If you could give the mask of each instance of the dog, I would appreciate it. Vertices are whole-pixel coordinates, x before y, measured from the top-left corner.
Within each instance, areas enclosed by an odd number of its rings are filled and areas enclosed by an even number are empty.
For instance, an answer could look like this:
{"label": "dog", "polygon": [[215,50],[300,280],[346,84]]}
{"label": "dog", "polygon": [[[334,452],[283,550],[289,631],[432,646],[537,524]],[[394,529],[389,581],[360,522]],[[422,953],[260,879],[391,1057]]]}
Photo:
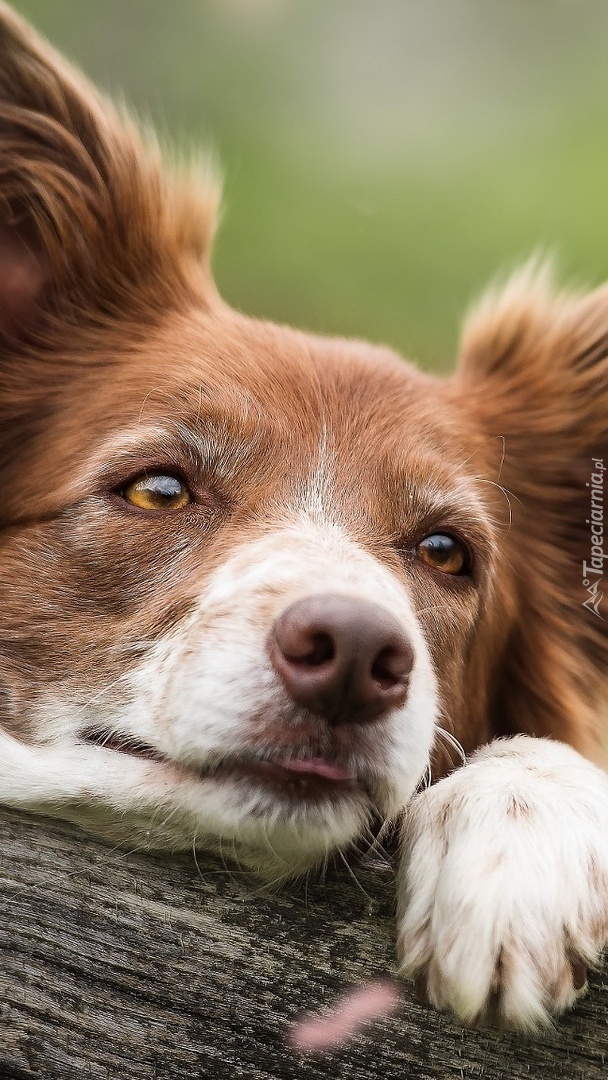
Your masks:
{"label": "dog", "polygon": [[213,286],[209,257],[217,205],[216,184],[203,170],[164,167],[158,147],[105,101],[4,3],[0,5],[0,801],[9,807],[65,817],[117,842],[170,851],[220,847],[269,879],[304,873],[363,836],[375,820],[399,822],[403,848],[398,875],[398,966],[434,1004],[468,1024],[494,1021],[506,1027],[535,1030],[575,1003],[608,940],[608,779],[604,771],[608,649],[603,512],[608,446],[608,287],[581,296],[557,291],[545,272],[530,265],[487,294],[466,320],[457,371],[443,379],[419,372],[387,348],[301,333],[232,311]]}

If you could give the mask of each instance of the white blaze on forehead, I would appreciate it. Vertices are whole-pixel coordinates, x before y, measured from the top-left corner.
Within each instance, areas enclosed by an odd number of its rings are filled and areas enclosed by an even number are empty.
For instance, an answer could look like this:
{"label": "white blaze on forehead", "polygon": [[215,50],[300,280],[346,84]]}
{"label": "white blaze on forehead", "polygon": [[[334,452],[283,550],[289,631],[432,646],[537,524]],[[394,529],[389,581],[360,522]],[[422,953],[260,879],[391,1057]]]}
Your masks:
{"label": "white blaze on forehead", "polygon": [[319,442],[317,460],[314,468],[306,480],[301,483],[296,491],[293,510],[295,514],[303,511],[309,521],[321,525],[328,520],[330,509],[334,503],[335,475],[335,451],[330,449],[328,445],[328,431],[324,423]]}

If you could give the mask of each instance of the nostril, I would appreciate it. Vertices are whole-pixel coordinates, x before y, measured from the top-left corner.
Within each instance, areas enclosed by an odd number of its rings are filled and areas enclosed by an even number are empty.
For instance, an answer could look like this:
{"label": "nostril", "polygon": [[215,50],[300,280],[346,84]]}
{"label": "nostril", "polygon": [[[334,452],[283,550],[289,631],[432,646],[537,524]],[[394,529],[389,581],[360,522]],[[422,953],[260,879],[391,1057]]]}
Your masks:
{"label": "nostril", "polygon": [[336,653],[335,643],[328,633],[319,632],[310,634],[307,642],[303,641],[299,652],[291,655],[286,651],[286,657],[293,663],[298,663],[303,666],[314,667],[319,667],[334,660]]}
{"label": "nostril", "polygon": [[333,636],[328,631],[312,626],[306,625],[305,620],[290,618],[288,613],[279,619],[275,625],[272,637],[284,660],[294,667],[311,668],[320,667],[333,661],[336,656],[336,646]]}
{"label": "nostril", "polygon": [[404,642],[400,647],[384,647],[376,657],[371,668],[371,677],[381,690],[389,690],[398,685],[404,684],[410,675],[413,664],[413,650]]}
{"label": "nostril", "polygon": [[389,689],[399,681],[399,677],[392,672],[390,665],[391,655],[390,657],[391,650],[385,648],[375,660],[372,666],[371,673],[372,680],[383,690]]}

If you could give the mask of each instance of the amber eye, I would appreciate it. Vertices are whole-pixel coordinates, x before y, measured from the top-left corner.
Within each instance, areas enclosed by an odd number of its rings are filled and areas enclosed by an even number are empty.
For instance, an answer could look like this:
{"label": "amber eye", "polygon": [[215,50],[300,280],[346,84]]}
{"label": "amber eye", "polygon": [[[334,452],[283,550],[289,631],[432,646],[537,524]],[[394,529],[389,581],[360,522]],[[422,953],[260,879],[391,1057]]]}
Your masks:
{"label": "amber eye", "polygon": [[159,473],[150,473],[139,476],[132,481],[122,491],[123,498],[130,504],[143,510],[158,511],[180,509],[188,505],[192,500],[191,495],[185,483],[174,475]]}
{"label": "amber eye", "polygon": [[420,559],[427,565],[446,574],[454,575],[463,574],[468,570],[469,556],[467,549],[464,544],[450,535],[437,533],[428,536],[417,545],[416,552]]}

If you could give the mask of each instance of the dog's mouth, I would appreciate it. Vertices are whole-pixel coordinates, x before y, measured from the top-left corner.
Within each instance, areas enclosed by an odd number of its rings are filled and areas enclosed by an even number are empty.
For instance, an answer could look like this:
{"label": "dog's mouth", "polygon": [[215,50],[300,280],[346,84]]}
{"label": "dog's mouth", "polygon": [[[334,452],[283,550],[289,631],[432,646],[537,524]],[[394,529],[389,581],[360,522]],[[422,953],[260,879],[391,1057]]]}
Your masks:
{"label": "dog's mouth", "polygon": [[347,791],[354,791],[362,787],[356,775],[345,767],[334,761],[319,757],[302,758],[294,757],[281,757],[273,760],[233,760],[222,763],[212,774],[216,776],[223,776],[252,781],[278,789],[282,794],[297,797],[311,797],[343,794]]}
{"label": "dog's mouth", "polygon": [[80,733],[80,738],[85,742],[101,748],[130,756],[163,762],[168,761],[155,748],[150,745],[127,736],[113,735],[98,729],[88,729]]}
{"label": "dog's mouth", "polygon": [[182,770],[200,781],[212,779],[240,780],[269,785],[285,794],[296,796],[311,797],[362,790],[364,786],[360,778],[352,769],[336,760],[320,756],[301,756],[284,754],[271,759],[257,759],[253,757],[226,756],[216,764],[199,767],[174,761],[166,757],[151,745],[132,738],[91,729],[81,733],[82,740],[106,750],[151,761]]}

